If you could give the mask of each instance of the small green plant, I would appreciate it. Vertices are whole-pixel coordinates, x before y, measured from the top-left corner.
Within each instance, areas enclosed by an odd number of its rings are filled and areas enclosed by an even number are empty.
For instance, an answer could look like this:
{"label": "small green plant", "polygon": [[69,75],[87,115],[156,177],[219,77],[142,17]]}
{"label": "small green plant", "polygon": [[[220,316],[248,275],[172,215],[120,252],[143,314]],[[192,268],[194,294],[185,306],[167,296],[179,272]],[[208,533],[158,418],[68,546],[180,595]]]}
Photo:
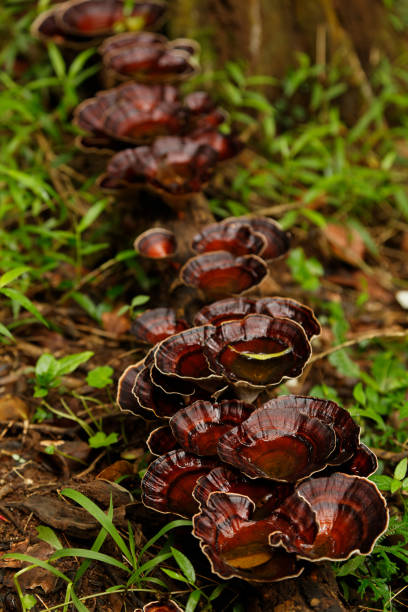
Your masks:
{"label": "small green plant", "polygon": [[81,353],[66,356],[59,359],[55,358],[52,354],[45,353],[38,359],[34,369],[35,376],[34,393],[34,397],[39,398],[46,397],[50,389],[57,387],[61,384],[61,378],[66,375],[71,373],[77,369],[80,365],[86,362],[92,357],[94,353],[90,351],[86,351]]}
{"label": "small green plant", "polygon": [[408,460],[405,456],[396,466],[392,477],[385,475],[374,475],[369,478],[383,491],[388,491],[393,494],[399,491],[406,493],[408,493],[407,465]]}
{"label": "small green plant", "polygon": [[318,260],[315,257],[307,258],[301,246],[290,251],[287,262],[295,281],[299,283],[304,290],[309,291],[316,291],[320,285],[320,278],[324,273],[324,269]]}

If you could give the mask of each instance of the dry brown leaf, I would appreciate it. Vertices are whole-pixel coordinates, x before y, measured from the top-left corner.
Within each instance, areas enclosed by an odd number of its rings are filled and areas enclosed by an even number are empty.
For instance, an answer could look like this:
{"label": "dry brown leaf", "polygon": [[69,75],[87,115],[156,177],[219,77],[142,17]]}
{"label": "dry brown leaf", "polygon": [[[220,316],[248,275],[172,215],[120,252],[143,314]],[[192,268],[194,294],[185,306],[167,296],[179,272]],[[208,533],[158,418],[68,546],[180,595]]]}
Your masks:
{"label": "dry brown leaf", "polygon": [[363,259],[365,254],[365,247],[364,242],[357,230],[340,224],[328,223],[322,230],[323,234],[328,242],[334,255],[338,258],[352,265],[359,265]]}

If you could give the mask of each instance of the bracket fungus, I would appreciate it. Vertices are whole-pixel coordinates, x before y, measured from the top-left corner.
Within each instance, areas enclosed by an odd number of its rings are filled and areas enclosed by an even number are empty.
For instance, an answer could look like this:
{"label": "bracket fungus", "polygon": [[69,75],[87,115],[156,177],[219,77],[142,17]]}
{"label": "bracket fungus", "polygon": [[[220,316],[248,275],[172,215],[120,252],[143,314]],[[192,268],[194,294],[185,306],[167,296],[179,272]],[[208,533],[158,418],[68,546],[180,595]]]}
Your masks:
{"label": "bracket fungus", "polygon": [[191,258],[185,263],[180,272],[180,280],[186,285],[197,289],[208,299],[218,299],[229,295],[240,294],[259,285],[267,274],[267,268],[265,262],[257,255],[247,255],[236,257],[227,251],[213,251],[208,253],[204,253]]}
{"label": "bracket fungus", "polygon": [[208,337],[205,348],[205,353],[209,362],[216,373],[223,376],[230,384],[234,384],[236,388],[262,388],[266,386],[278,384],[284,378],[290,378],[299,376],[311,354],[310,344],[302,327],[297,323],[289,319],[255,314],[250,314],[242,319],[223,322],[216,326],[213,333]]}
{"label": "bracket fungus", "polygon": [[174,310],[170,308],[161,307],[152,309],[145,311],[133,320],[130,332],[138,341],[153,345],[168,337],[188,328],[187,322],[182,319],[178,319]]}
{"label": "bracket fungus", "polygon": [[159,0],[140,1],[136,0],[131,4],[131,10],[127,12],[124,0],[70,0],[58,4],[40,14],[31,25],[31,33],[42,40],[75,49],[86,48],[94,45],[99,41],[125,27],[132,27],[138,29],[157,26],[165,13],[166,5]]}
{"label": "bracket fungus", "polygon": [[143,610],[137,609],[133,612],[183,612],[182,608],[179,607],[177,603],[172,600],[163,600],[159,601],[154,601],[150,602],[143,607]]}
{"label": "bracket fungus", "polygon": [[134,243],[134,248],[141,256],[149,259],[158,260],[173,259],[177,250],[177,241],[174,232],[162,227],[154,227],[147,230],[137,237]]}
{"label": "bracket fungus", "polygon": [[277,222],[267,217],[249,217],[230,218],[223,220],[222,224],[238,227],[242,225],[249,225],[253,231],[262,236],[265,242],[264,248],[261,255],[267,262],[280,257],[286,253],[290,247],[290,234],[282,229]]}
{"label": "bracket fungus", "polygon": [[260,254],[265,247],[266,242],[261,235],[253,232],[248,224],[239,226],[215,223],[205,227],[193,237],[192,244],[192,249],[197,253],[203,253],[215,251],[227,251],[236,256],[251,254]]}
{"label": "bracket fungus", "polygon": [[99,50],[102,56],[103,65],[108,74],[113,76],[117,80],[136,79],[140,82],[177,82],[190,77],[198,71],[198,64],[194,57],[199,51],[199,46],[194,40],[182,39],[170,41],[164,36],[147,32],[126,32],[107,39],[102,45]]}

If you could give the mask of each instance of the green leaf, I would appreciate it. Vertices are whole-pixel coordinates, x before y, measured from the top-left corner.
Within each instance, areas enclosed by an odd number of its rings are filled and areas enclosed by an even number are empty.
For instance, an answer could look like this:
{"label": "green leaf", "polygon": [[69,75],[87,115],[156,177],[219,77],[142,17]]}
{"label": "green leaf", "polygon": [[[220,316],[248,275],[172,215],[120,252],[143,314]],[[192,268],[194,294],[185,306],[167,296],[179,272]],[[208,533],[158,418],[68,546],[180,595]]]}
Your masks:
{"label": "green leaf", "polygon": [[16,302],[35,316],[35,318],[45,325],[46,327],[50,327],[48,323],[42,316],[38,310],[35,306],[25,295],[18,291],[14,289],[10,288],[0,288],[0,293],[2,293],[11,299],[11,300]]}
{"label": "green leaf", "polygon": [[402,482],[399,480],[393,479],[391,483],[390,490],[391,494],[393,494],[398,491],[401,487],[402,486]]}
{"label": "green leaf", "polygon": [[407,471],[408,460],[406,456],[398,463],[394,471],[394,478],[400,481],[402,481],[406,475]]}
{"label": "green leaf", "polygon": [[52,554],[50,558],[53,561],[61,558],[72,557],[79,557],[96,561],[99,561],[118,568],[128,573],[129,573],[129,567],[115,558],[103,553],[98,552],[94,550],[85,549],[77,548],[70,548],[59,550]]}
{"label": "green leaf", "polygon": [[190,561],[185,555],[175,548],[171,547],[171,551],[173,555],[176,562],[186,578],[188,579],[190,583],[194,583],[196,579],[195,571],[193,566]]}
{"label": "green leaf", "polygon": [[104,199],[95,203],[95,204],[91,206],[82,218],[77,227],[77,232],[81,233],[86,230],[89,226],[93,224],[94,222],[103,211],[106,207],[109,201],[108,199]]}
{"label": "green leaf", "polygon": [[368,478],[377,485],[377,487],[383,491],[390,491],[391,489],[391,484],[393,480],[391,477],[384,475],[372,475]]}
{"label": "green leaf", "polygon": [[20,276],[26,272],[30,270],[30,268],[26,266],[20,266],[3,274],[0,278],[0,288],[1,288],[10,283]]}
{"label": "green leaf", "polygon": [[59,371],[59,365],[57,359],[52,355],[48,353],[44,353],[37,361],[35,368],[36,381],[39,387],[43,386],[47,387],[58,377]]}
{"label": "green leaf", "polygon": [[364,406],[366,402],[366,398],[364,390],[361,382],[360,382],[354,387],[353,391],[353,395],[357,402],[362,405]]}
{"label": "green leaf", "polygon": [[47,543],[57,550],[62,550],[63,546],[60,541],[54,530],[47,526],[41,525],[37,527],[38,537],[41,540]]}
{"label": "green leaf", "polygon": [[91,351],[86,351],[84,352],[66,356],[58,360],[58,375],[63,376],[73,372],[75,370],[83,363],[87,362],[95,353]]}
{"label": "green leaf", "polygon": [[150,296],[141,294],[134,297],[131,302],[131,307],[134,308],[145,304],[150,300]]}
{"label": "green leaf", "polygon": [[109,366],[100,366],[90,371],[87,376],[86,381],[88,385],[97,388],[103,388],[113,383],[112,377],[113,373],[113,369]]}
{"label": "green leaf", "polygon": [[185,577],[178,573],[172,570],[165,568],[161,568],[161,570],[171,578],[185,583],[190,584],[188,580]]}
{"label": "green leaf", "polygon": [[194,612],[203,594],[201,590],[197,589],[197,590],[191,592],[187,601],[185,609],[185,612]]}
{"label": "green leaf", "polygon": [[171,522],[166,525],[145,544],[142,548],[139,554],[139,560],[143,555],[158,539],[164,535],[170,530],[179,527],[183,527],[187,526],[191,528],[192,524],[191,520],[179,519]]}
{"label": "green leaf", "polygon": [[48,562],[39,559],[30,555],[19,553],[8,553],[4,555],[3,554],[2,559],[14,559],[29,563],[30,563],[35,567],[40,567],[50,572],[57,577],[62,579],[67,582],[71,582],[69,578]]}
{"label": "green leaf", "polygon": [[5,336],[11,340],[14,340],[14,338],[10,331],[9,331],[5,325],[0,322],[0,334],[4,335]]}
{"label": "green leaf", "polygon": [[37,603],[37,599],[34,595],[30,594],[25,594],[21,599],[21,604],[23,605],[24,609],[29,610],[34,607]]}
{"label": "green leaf", "polygon": [[49,57],[55,73],[61,81],[66,78],[66,69],[64,59],[61,52],[55,44],[50,42],[48,45],[48,51]]}
{"label": "green leaf", "polygon": [[352,574],[354,574],[357,569],[365,562],[365,557],[360,555],[353,557],[343,564],[336,571],[336,577],[346,576]]}
{"label": "green leaf", "polygon": [[115,432],[113,432],[107,436],[103,431],[99,431],[88,439],[89,446],[92,448],[97,448],[106,447],[111,445],[117,442],[118,438],[118,434]]}

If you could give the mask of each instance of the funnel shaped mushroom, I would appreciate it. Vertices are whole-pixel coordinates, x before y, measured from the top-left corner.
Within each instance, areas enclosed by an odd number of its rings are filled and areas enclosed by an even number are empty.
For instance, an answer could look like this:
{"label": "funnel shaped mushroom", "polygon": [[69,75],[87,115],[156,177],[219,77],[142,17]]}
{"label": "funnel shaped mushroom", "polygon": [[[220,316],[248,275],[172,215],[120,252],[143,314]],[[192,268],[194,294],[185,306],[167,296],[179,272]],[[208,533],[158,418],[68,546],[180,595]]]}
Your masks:
{"label": "funnel shaped mushroom", "polygon": [[157,458],[149,467],[144,476],[141,484],[142,492],[142,500],[145,505],[159,512],[177,514],[184,517],[192,516],[197,510],[198,504],[192,495],[197,479],[210,471],[217,465],[219,461],[209,458],[201,458],[189,454],[182,450],[174,450]]}
{"label": "funnel shaped mushroom", "polygon": [[138,251],[141,256],[149,259],[160,260],[173,258],[177,249],[177,241],[174,232],[160,227],[155,227],[145,231],[137,237],[134,243],[135,250]]}
{"label": "funnel shaped mushroom", "polygon": [[[249,498],[240,495],[215,492],[210,495],[207,503],[193,519],[193,534],[199,539],[202,551],[209,558],[213,572],[223,578],[237,577],[253,581],[276,581],[298,576],[303,568],[297,561],[295,556],[268,545],[268,536],[275,531],[278,525],[283,526],[283,522],[277,517],[272,516],[260,521],[251,520],[254,509],[254,504]],[[311,511],[307,508],[309,519],[314,520]]]}
{"label": "funnel shaped mushroom", "polygon": [[[181,608],[172,600],[168,600],[166,601],[156,601],[150,602],[143,607],[143,612],[183,612],[182,608]],[[135,610],[135,612],[139,612],[139,610]]]}
{"label": "funnel shaped mushroom", "polygon": [[[300,557],[316,561],[324,559],[337,560],[347,560],[353,553],[369,554],[372,550],[377,539],[386,530],[388,523],[388,514],[385,500],[378,490],[375,484],[364,478],[339,473],[335,473],[329,476],[309,479],[299,485],[293,496],[303,499],[309,505],[315,514],[318,527],[318,531],[312,543],[299,542],[295,545],[290,534],[271,535],[271,544],[282,543],[288,551],[294,552]],[[294,502],[294,498],[289,498],[283,505]]]}
{"label": "funnel shaped mushroom", "polygon": [[244,317],[249,314],[254,314],[256,311],[256,300],[243,297],[232,297],[217,301],[205,306],[195,315],[194,322],[195,325],[202,325],[210,323],[216,325],[225,321],[245,318]]}
{"label": "funnel shaped mushroom", "polygon": [[126,13],[124,0],[67,0],[69,1],[58,4],[49,11],[40,15],[32,25],[32,34],[46,41],[50,41],[73,48],[84,47],[94,45],[96,41],[115,32],[119,27],[125,27],[129,24],[140,29],[156,25],[165,12],[165,5],[157,0],[153,1],[133,2],[130,13]]}
{"label": "funnel shaped mushroom", "polygon": [[193,57],[198,51],[199,47],[195,41],[184,39],[176,40],[169,42],[166,37],[148,32],[127,32],[113,37],[106,40],[100,49],[104,67],[118,79],[124,79],[135,78],[139,81],[150,82],[180,81],[193,75],[197,70],[198,66]]}
{"label": "funnel shaped mushroom", "polygon": [[188,328],[187,322],[181,319],[177,319],[176,314],[173,309],[160,307],[146,311],[140,315],[132,322],[131,333],[137,340],[153,345],[168,337]]}
{"label": "funnel shaped mushroom", "polygon": [[360,443],[357,447],[352,457],[345,463],[339,467],[342,472],[357,476],[367,477],[373,474],[378,469],[378,463],[376,455],[364,444]]}
{"label": "funnel shaped mushroom", "polygon": [[180,410],[171,418],[169,423],[174,436],[182,448],[188,452],[202,456],[212,456],[217,454],[217,444],[220,437],[226,432],[249,417],[254,407],[239,400],[224,400],[218,403],[212,403],[208,401],[199,400]]}
{"label": "funnel shaped mushroom", "polygon": [[253,478],[262,477],[285,482],[295,482],[325,468],[336,446],[336,437],[332,426],[314,417],[310,417],[297,410],[290,410],[283,408],[262,407],[253,412],[248,419],[222,436],[219,441],[217,451],[221,460],[240,469],[247,475]]}
{"label": "funnel shaped mushroom", "polygon": [[286,317],[299,323],[304,329],[309,340],[314,336],[320,335],[321,329],[320,325],[314,314],[312,309],[293,299],[281,297],[271,297],[269,298],[261,298],[256,301],[256,312],[274,317]]}
{"label": "funnel shaped mushroom", "polygon": [[141,414],[143,410],[141,406],[132,392],[136,379],[139,374],[145,367],[145,361],[144,359],[135,364],[131,365],[127,368],[125,370],[119,379],[117,393],[117,403],[122,411],[130,412],[137,415]]}
{"label": "funnel shaped mushroom", "polygon": [[239,294],[253,288],[259,284],[267,274],[267,268],[263,260],[255,255],[246,255],[238,258],[226,251],[216,251],[196,256],[187,261],[180,273],[180,277],[183,283],[201,291],[207,299],[215,299],[235,294]]}
{"label": "funnel shaped mushroom", "polygon": [[180,408],[184,407],[185,403],[182,395],[175,393],[170,394],[165,392],[159,387],[153,384],[150,374],[150,369],[146,366],[136,377],[132,391],[139,405],[145,409],[153,412],[158,417],[168,418],[176,413]]}
{"label": "funnel shaped mushroom", "polygon": [[149,436],[146,442],[148,448],[151,453],[158,456],[166,454],[172,450],[176,450],[179,446],[177,441],[173,435],[172,431],[168,425],[164,425],[152,431]]}
{"label": "funnel shaped mushroom", "polygon": [[311,353],[311,347],[302,327],[295,322],[285,318],[273,318],[263,315],[251,314],[240,320],[226,321],[216,326],[214,331],[210,334],[205,347],[205,353],[211,366],[216,373],[223,376],[230,382],[245,387],[261,388],[266,385],[274,385],[279,383],[283,378],[299,376]]}
{"label": "funnel shaped mushroom", "polygon": [[265,241],[260,235],[253,232],[249,225],[238,226],[216,223],[207,226],[193,237],[192,244],[192,249],[197,253],[204,253],[214,251],[227,251],[236,256],[251,254],[259,254],[265,246]]}
{"label": "funnel shaped mushroom", "polygon": [[265,217],[243,217],[239,218],[226,219],[222,224],[233,226],[239,226],[243,224],[249,225],[253,231],[261,235],[265,242],[264,250],[261,253],[262,258],[268,261],[275,259],[283,255],[288,251],[290,244],[289,234],[283,230],[281,228],[277,222]]}

